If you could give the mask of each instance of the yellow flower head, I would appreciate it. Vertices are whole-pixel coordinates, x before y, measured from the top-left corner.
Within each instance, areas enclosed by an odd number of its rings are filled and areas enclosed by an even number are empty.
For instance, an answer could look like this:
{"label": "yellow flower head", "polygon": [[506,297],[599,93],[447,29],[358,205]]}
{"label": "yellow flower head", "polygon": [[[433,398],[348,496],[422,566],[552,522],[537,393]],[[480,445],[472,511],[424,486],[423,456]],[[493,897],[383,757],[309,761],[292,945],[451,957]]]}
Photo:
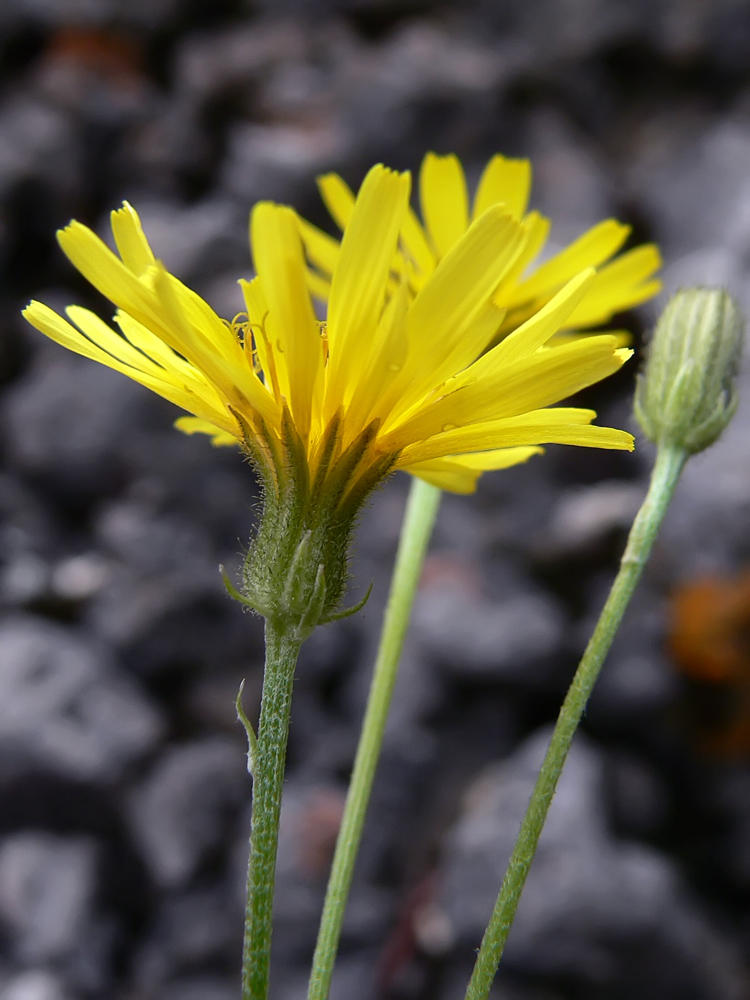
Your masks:
{"label": "yellow flower head", "polygon": [[[498,291],[516,271],[528,244],[528,231],[515,210],[490,203],[438,258],[415,290],[409,278],[394,278],[394,260],[408,253],[410,177],[377,165],[369,172],[353,204],[331,272],[327,321],[318,322],[308,288],[308,267],[301,234],[307,231],[292,209],[267,202],[255,206],[251,219],[251,239],[257,278],[242,284],[247,314],[225,323],[200,297],[167,272],[150,249],[135,211],[127,204],[111,214],[117,256],[87,227],[74,221],[58,234],[61,247],[78,270],[116,306],[116,332],[86,308],[68,307],[68,321],[37,301],[23,312],[30,323],[62,345],[130,376],[192,414],[177,421],[183,431],[210,433],[218,443],[239,442],[252,457],[266,484],[266,508],[275,504],[276,536],[288,522],[290,503],[300,514],[286,569],[301,545],[317,544],[315,532],[341,536],[342,567],[351,524],[365,494],[393,468],[401,468],[457,491],[470,491],[482,470],[504,467],[526,459],[546,441],[630,450],[633,438],[621,430],[592,426],[593,410],[549,406],[617,370],[632,352],[619,348],[615,336],[593,336],[549,350],[544,346],[568,321],[598,279],[592,267],[571,276],[548,302],[489,351],[504,316],[496,303]],[[345,573],[329,569],[330,555],[318,559],[326,574],[324,612],[329,614],[341,595]],[[263,605],[265,583],[250,583],[256,605]]]}
{"label": "yellow flower head", "polygon": [[[633,307],[653,297],[662,286],[654,276],[662,264],[658,248],[652,244],[641,245],[615,257],[630,234],[630,227],[612,219],[601,221],[563,250],[533,269],[533,264],[546,244],[551,222],[537,211],[526,212],[531,186],[531,162],[495,155],[484,168],[471,206],[462,165],[455,155],[440,156],[429,152],[423,160],[418,183],[422,222],[411,208],[404,218],[401,244],[394,270],[406,274],[413,291],[419,290],[472,224],[492,205],[502,205],[506,212],[523,226],[523,246],[495,289],[495,303],[504,313],[498,336],[512,331],[553,297],[572,278],[589,266],[598,270],[584,297],[561,323],[560,330],[582,330],[606,324],[614,314]],[[331,277],[338,256],[339,243],[305,221],[302,230],[311,264],[309,279],[311,289],[319,298],[328,298]],[[320,192],[332,218],[343,230],[354,208],[355,196],[338,174],[327,174],[318,179]]]}

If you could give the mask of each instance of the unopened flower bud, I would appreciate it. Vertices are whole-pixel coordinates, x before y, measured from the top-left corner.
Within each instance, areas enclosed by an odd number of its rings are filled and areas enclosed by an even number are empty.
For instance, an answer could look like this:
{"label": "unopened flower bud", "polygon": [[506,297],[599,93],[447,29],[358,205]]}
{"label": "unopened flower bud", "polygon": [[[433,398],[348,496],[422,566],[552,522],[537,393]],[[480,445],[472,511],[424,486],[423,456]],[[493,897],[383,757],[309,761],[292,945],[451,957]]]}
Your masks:
{"label": "unopened flower bud", "polygon": [[737,393],[734,381],[738,372],[744,329],[744,320],[738,306],[727,292],[721,289],[691,288],[678,292],[670,299],[659,320],[649,347],[644,371],[638,378],[635,400],[635,415],[645,434],[656,444],[678,447],[692,454],[705,449],[717,439],[733,416],[737,405]]}

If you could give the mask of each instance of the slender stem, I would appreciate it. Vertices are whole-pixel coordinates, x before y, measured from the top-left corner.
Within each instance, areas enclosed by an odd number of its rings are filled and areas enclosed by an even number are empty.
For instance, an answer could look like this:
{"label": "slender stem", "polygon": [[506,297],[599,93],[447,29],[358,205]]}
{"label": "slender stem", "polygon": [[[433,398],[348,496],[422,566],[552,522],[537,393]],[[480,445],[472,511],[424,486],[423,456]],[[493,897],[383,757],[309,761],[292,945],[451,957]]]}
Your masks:
{"label": "slender stem", "polygon": [[634,521],[617,576],[562,706],[544,761],[533,790],[491,919],[485,932],[464,1000],[484,1000],[488,997],[549,808],[574,735],[594,685],[648,557],[687,457],[686,451],[665,446],[659,448],[647,495]]}
{"label": "slender stem", "polygon": [[242,1000],[266,1000],[268,991],[273,902],[279,821],[294,674],[301,641],[287,635],[267,620],[265,630],[266,658],[258,736],[253,766],[253,797],[243,953]]}
{"label": "slender stem", "polygon": [[408,501],[364,719],[329,880],[309,985],[308,1000],[327,1000],[348,896],[388,714],[402,648],[428,544],[439,508],[442,491],[418,479],[413,479]]}

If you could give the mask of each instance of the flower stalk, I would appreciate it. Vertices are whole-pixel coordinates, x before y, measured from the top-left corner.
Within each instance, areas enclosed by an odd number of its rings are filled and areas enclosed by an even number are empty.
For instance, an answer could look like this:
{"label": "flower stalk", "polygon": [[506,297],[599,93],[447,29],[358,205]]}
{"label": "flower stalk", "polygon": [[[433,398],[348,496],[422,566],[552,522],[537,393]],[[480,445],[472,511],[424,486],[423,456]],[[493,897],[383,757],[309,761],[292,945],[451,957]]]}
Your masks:
{"label": "flower stalk", "polygon": [[658,451],[647,495],[635,519],[617,576],[560,711],[552,737],[528,805],[489,924],[485,932],[464,1000],[485,1000],[489,995],[553,796],[573,738],[605,659],[645,565],[688,455],[686,450],[665,445]]}
{"label": "flower stalk", "polygon": [[421,480],[413,479],[406,510],[366,709],[328,884],[308,990],[308,1000],[327,1000],[348,897],[393,693],[402,649],[427,549],[440,505],[441,490]]}
{"label": "flower stalk", "polygon": [[634,413],[645,434],[658,446],[648,492],[634,521],[615,581],[564,701],[528,805],[488,927],[485,932],[464,1000],[487,1000],[497,970],[557,784],[573,738],[603,664],[646,563],[687,459],[714,443],[731,420],[737,406],[736,378],[745,329],[742,314],[729,294],[721,289],[693,288],[678,292],[666,305],[648,348],[647,363],[638,381]]}
{"label": "flower stalk", "polygon": [[274,887],[279,823],[294,674],[301,640],[287,634],[267,619],[265,631],[266,655],[259,728],[253,756],[253,798],[243,950],[242,987],[242,1000],[266,1000],[268,992]]}

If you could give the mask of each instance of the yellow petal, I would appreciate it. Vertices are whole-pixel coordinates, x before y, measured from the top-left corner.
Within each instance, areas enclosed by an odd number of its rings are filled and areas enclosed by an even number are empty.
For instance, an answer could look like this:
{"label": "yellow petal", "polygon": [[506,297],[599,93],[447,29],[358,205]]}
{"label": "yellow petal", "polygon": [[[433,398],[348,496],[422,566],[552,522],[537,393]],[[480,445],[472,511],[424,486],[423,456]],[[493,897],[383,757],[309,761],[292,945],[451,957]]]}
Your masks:
{"label": "yellow petal", "polygon": [[406,282],[402,282],[390,299],[382,315],[376,336],[372,339],[371,350],[365,363],[366,379],[360,379],[345,403],[347,410],[347,419],[351,421],[353,426],[363,428],[373,419],[383,412],[384,399],[387,395],[386,387],[390,385],[401,368],[407,351],[406,319],[409,305],[409,290]]}
{"label": "yellow petal", "polygon": [[329,279],[308,268],[306,275],[306,279],[307,287],[312,297],[322,302],[326,302],[330,295],[331,283]]}
{"label": "yellow petal", "polygon": [[503,315],[490,312],[492,293],[522,246],[523,234],[521,226],[499,207],[494,206],[473,223],[465,235],[440,262],[434,273],[414,300],[408,316],[409,356],[393,389],[399,393],[398,405],[391,422],[434,387],[471,362],[484,349],[499,325]]}
{"label": "yellow petal", "polygon": [[[139,278],[88,228],[75,221],[57,234],[60,245],[73,264],[98,290],[144,326],[152,331],[211,378],[222,368],[226,371],[227,364],[216,364],[216,353],[236,357],[242,354],[234,336],[202,299],[170,275],[171,300],[182,305],[176,312],[166,307],[155,290],[155,284],[165,272],[157,261]],[[251,398],[269,420],[274,416],[250,379],[241,377],[243,395],[237,398]],[[224,374],[222,385],[231,392],[231,376]]]}
{"label": "yellow petal", "polygon": [[465,451],[483,451],[490,448],[557,443],[621,450],[633,450],[633,436],[615,428],[588,426],[595,415],[595,411],[572,408],[552,408],[526,412],[513,417],[471,425],[444,432],[425,441],[407,446],[400,455],[397,468],[407,468],[417,463]]}
{"label": "yellow petal", "polygon": [[198,433],[209,435],[212,439],[211,443],[216,447],[225,446],[235,446],[239,443],[236,435],[230,433],[206,420],[196,417],[184,416],[177,419],[174,423],[175,427],[187,435],[192,435]]}
{"label": "yellow petal", "polygon": [[493,204],[503,203],[508,211],[519,220],[526,211],[531,187],[531,165],[528,160],[508,159],[498,154],[492,157],[482,173],[474,201],[473,216],[477,217]]}
{"label": "yellow petal", "polygon": [[[217,395],[212,386],[206,384],[205,389],[198,383],[194,389],[186,388],[182,379],[164,369],[158,377],[145,369],[147,358],[139,368],[131,366],[99,346],[44,304],[34,301],[23,312],[24,317],[35,327],[53,340],[72,351],[124,374],[184,409],[214,422],[228,431],[235,426],[231,416],[217,400]],[[89,331],[100,333],[92,319],[101,324],[97,317],[85,310],[77,310],[75,314]],[[112,337],[118,336],[111,330]]]}
{"label": "yellow petal", "polygon": [[596,267],[608,259],[622,246],[630,231],[630,227],[612,219],[597,224],[559,253],[551,258],[534,271],[530,277],[518,285],[513,296],[513,301],[523,301],[547,294],[558,287],[586,267]]}
{"label": "yellow petal", "polygon": [[[154,361],[163,368],[180,373],[183,378],[201,375],[186,359],[174,351],[157,336],[122,310],[118,310],[115,315],[114,320],[125,338],[138,350]],[[79,307],[70,307],[66,310],[73,319],[72,311]]]}
{"label": "yellow petal", "polygon": [[329,352],[324,420],[330,419],[359,381],[370,377],[363,364],[370,350],[384,304],[386,287],[409,194],[409,174],[399,174],[379,165],[370,170],[360,189],[353,214],[343,236],[339,260],[332,281],[328,312],[327,329]]}
{"label": "yellow petal", "polygon": [[464,172],[460,162],[455,155],[440,156],[429,152],[423,160],[419,181],[421,211],[434,248],[439,258],[443,257],[467,230],[469,222],[468,197]]}
{"label": "yellow petal", "polygon": [[280,415],[275,402],[247,363],[242,350],[235,338],[206,302],[158,265],[153,276],[155,293],[160,311],[176,342],[184,346],[182,353],[199,369],[233,407],[244,411],[255,410],[271,425],[278,426]]}
{"label": "yellow petal", "polygon": [[90,229],[74,220],[57,234],[59,244],[70,261],[91,284],[118,306],[126,310],[149,327],[160,324],[160,319],[154,312],[154,301],[149,289]]}
{"label": "yellow petal", "polygon": [[520,447],[499,449],[417,463],[404,468],[405,471],[446,491],[464,494],[474,493],[479,477],[486,471],[505,469],[525,462],[535,455],[543,453],[543,449],[539,447]]}
{"label": "yellow petal", "polygon": [[430,245],[423,228],[415,212],[409,207],[405,215],[403,224],[402,237],[407,254],[415,266],[420,276],[426,279],[432,273],[436,265],[436,256]]}
{"label": "yellow petal", "polygon": [[455,427],[513,416],[553,404],[612,374],[632,355],[632,351],[616,350],[614,337],[593,336],[587,339],[550,350],[543,350],[513,365],[489,372],[482,377],[473,378],[471,372],[482,363],[482,359],[465,372],[446,383],[444,395],[431,404],[423,406],[401,424],[389,429],[384,436],[384,448],[399,450],[410,442],[426,438]]}
{"label": "yellow petal", "polygon": [[343,231],[348,224],[354,210],[355,196],[349,187],[340,176],[334,173],[320,176],[317,181],[322,198],[332,218]]}
{"label": "yellow petal", "polygon": [[549,340],[560,328],[587,292],[595,278],[595,271],[589,267],[571,280],[541,309],[528,320],[505,338],[500,344],[478,361],[474,367],[474,374],[478,376],[490,370],[515,363],[532,354]]}
{"label": "yellow petal", "polygon": [[[556,334],[546,343],[545,347],[550,349],[583,340],[588,338],[593,335],[588,332],[577,332],[566,329]],[[633,335],[629,330],[609,330],[605,331],[607,336],[613,337],[617,348],[630,348],[633,344]]]}
{"label": "yellow petal", "polygon": [[[550,220],[534,210],[525,217],[522,224],[525,232],[525,243],[516,260],[503,279],[496,292],[495,301],[498,307],[505,308],[513,303],[518,280],[536,258],[546,242],[551,225]],[[510,326],[511,330],[516,324]]]}
{"label": "yellow petal", "polygon": [[245,301],[253,343],[258,356],[263,374],[264,384],[273,396],[277,404],[282,405],[282,392],[276,365],[276,352],[266,332],[266,324],[269,311],[260,277],[256,276],[252,281],[248,282],[241,278],[239,282]]}
{"label": "yellow petal", "polygon": [[656,245],[648,244],[630,250],[601,268],[598,272],[595,280],[586,296],[569,318],[570,326],[580,328],[606,323],[615,313],[632,308],[659,293],[662,283],[652,276],[661,266],[661,256]]}
{"label": "yellow petal", "polygon": [[338,259],[340,246],[339,241],[335,239],[297,215],[296,219],[308,259],[317,268],[330,278],[335,268]]}
{"label": "yellow petal", "polygon": [[[268,309],[266,332],[274,348],[280,382],[287,385],[288,401],[299,433],[306,438],[310,430],[313,402],[322,372],[323,354],[319,328],[312,306],[305,276],[306,268],[296,215],[292,209],[265,202],[255,206],[251,218],[251,237],[256,270],[261,280]],[[282,376],[282,364],[287,374]]]}
{"label": "yellow petal", "polygon": [[111,212],[111,226],[116,245],[124,264],[136,275],[141,275],[147,268],[155,263],[154,255],[144,234],[138,214],[126,200],[120,209]]}

